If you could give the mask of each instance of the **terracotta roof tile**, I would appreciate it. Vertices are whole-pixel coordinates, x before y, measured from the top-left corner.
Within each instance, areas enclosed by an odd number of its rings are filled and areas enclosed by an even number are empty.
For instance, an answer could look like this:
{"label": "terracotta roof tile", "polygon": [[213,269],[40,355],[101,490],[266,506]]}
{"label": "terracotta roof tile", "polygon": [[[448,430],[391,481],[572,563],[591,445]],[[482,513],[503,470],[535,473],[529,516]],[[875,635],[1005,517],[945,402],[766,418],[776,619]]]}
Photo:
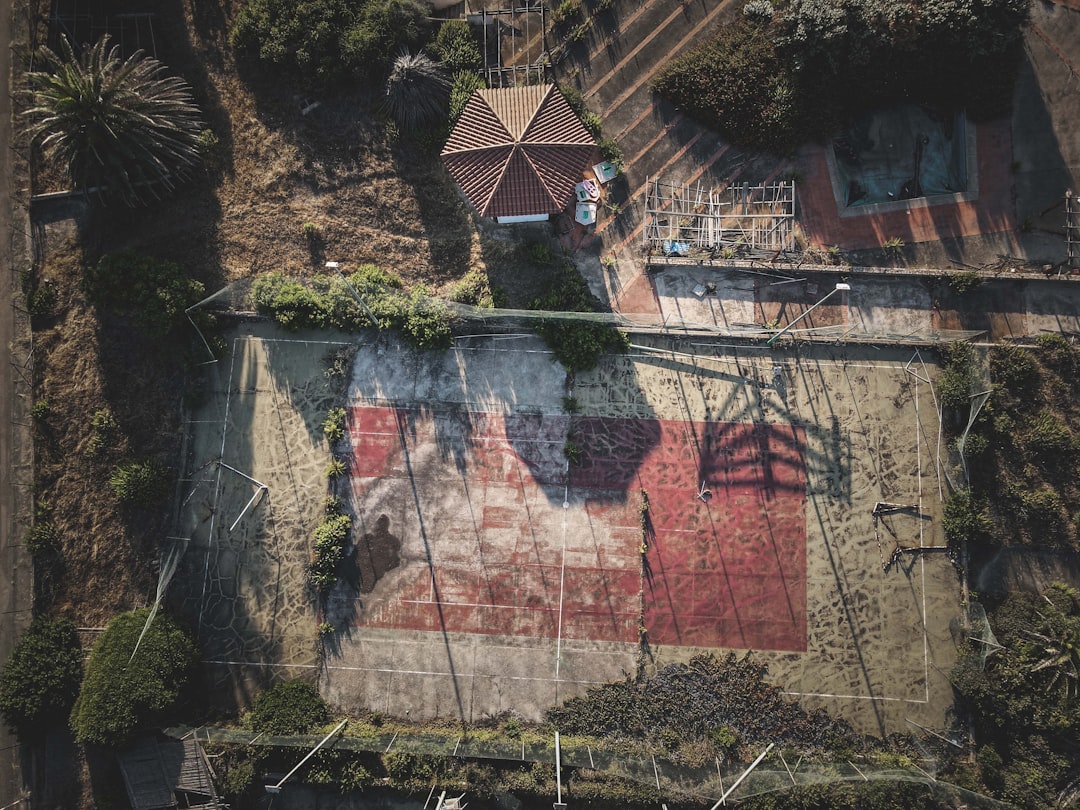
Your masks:
{"label": "terracotta roof tile", "polygon": [[511,144],[515,140],[480,93],[474,93],[469,100],[442,152],[443,155],[454,152]]}
{"label": "terracotta roof tile", "polygon": [[515,141],[520,141],[522,135],[547,96],[554,86],[533,85],[524,87],[484,89],[478,91],[489,107],[493,110]]}
{"label": "terracotta roof tile", "polygon": [[484,212],[500,181],[514,147],[507,145],[482,151],[458,152],[443,156],[444,163],[457,183],[481,216],[491,216]]}
{"label": "terracotta roof tile", "polygon": [[593,155],[594,141],[557,89],[551,85],[479,90],[471,98],[442,152],[445,165],[479,214],[486,217],[503,217],[557,213],[565,206]]}
{"label": "terracotta roof tile", "polygon": [[595,141],[569,105],[553,85],[547,94],[554,94],[558,98],[548,98],[542,103],[520,139],[521,142],[544,144],[594,145]]}

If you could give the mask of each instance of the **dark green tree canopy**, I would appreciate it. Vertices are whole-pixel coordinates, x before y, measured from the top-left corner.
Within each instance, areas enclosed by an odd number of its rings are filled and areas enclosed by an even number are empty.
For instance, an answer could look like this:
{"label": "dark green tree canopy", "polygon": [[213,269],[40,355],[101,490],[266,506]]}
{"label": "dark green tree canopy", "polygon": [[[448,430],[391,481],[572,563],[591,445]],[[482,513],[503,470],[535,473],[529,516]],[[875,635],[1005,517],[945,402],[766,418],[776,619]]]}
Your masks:
{"label": "dark green tree canopy", "polygon": [[171,190],[199,164],[198,140],[203,124],[189,87],[182,79],[165,75],[166,67],[157,60],[139,53],[122,60],[118,46],[111,47],[107,34],[77,56],[69,41],[63,38],[61,55],[42,47],[46,70],[27,74],[34,105],[27,113],[32,121],[30,132],[47,156],[64,164],[76,189],[96,189],[101,197],[119,199],[128,204],[144,203]]}
{"label": "dark green tree canopy", "polygon": [[198,649],[190,634],[175,620],[163,613],[158,613],[140,642],[139,638],[150,612],[147,608],[118,616],[109,623],[92,650],[81,689],[71,715],[71,725],[78,742],[117,747],[124,745],[138,729],[167,721],[172,715],[198,661]]}
{"label": "dark green tree canopy", "polygon": [[654,79],[655,90],[705,124],[713,127],[740,146],[777,151],[789,150],[801,142],[826,137],[839,126],[876,108],[904,102],[965,109],[975,118],[987,118],[1007,112],[1021,52],[1023,27],[1029,16],[1029,0],[828,0],[793,0],[775,5],[749,0],[742,15],[723,27],[714,40],[671,61]]}
{"label": "dark green tree canopy", "polygon": [[1061,806],[1054,800],[1074,781],[1080,761],[1075,741],[1080,737],[1080,592],[1058,583],[1041,593],[1013,592],[988,614],[996,643],[968,642],[951,676],[961,700],[960,705],[969,711],[978,745],[978,772],[987,789],[1011,805],[1038,810]]}
{"label": "dark green tree canopy", "polygon": [[0,711],[22,739],[31,739],[43,733],[66,717],[77,695],[82,674],[82,656],[75,627],[69,620],[38,617],[16,645],[0,677]]}
{"label": "dark green tree canopy", "polygon": [[380,79],[385,76],[394,54],[404,47],[420,48],[428,37],[430,5],[422,0],[247,0],[238,14],[231,33],[232,45],[243,55],[294,74],[314,85],[323,87],[351,78]]}

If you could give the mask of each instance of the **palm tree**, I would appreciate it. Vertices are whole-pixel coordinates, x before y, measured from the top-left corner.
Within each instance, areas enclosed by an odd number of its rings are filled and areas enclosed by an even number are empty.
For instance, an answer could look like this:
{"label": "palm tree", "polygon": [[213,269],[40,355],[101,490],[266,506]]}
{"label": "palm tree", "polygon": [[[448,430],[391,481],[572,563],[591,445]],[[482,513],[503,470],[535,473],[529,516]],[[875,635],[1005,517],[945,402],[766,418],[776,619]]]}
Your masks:
{"label": "palm tree", "polygon": [[422,126],[433,124],[446,117],[450,81],[442,67],[421,51],[413,55],[406,48],[394,61],[386,86],[385,110],[404,131],[414,131]]}
{"label": "palm tree", "polygon": [[159,197],[162,190],[170,191],[199,163],[198,141],[203,126],[188,83],[177,77],[165,76],[166,66],[140,51],[122,60],[118,46],[109,47],[109,35],[104,35],[78,58],[67,38],[62,40],[62,57],[43,47],[46,70],[27,74],[34,105],[26,114],[33,120],[29,134],[40,142],[46,156],[65,164],[74,187],[106,196],[115,195],[130,205]]}

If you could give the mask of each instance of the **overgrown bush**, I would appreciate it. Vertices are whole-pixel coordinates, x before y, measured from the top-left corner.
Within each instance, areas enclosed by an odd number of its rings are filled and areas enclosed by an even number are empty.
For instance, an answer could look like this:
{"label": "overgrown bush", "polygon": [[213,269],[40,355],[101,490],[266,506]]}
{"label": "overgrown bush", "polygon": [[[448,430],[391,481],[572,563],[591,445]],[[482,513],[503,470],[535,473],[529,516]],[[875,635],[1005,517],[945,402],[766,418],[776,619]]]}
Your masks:
{"label": "overgrown bush", "polygon": [[973,786],[1015,807],[1048,810],[1075,775],[1076,753],[1073,742],[1080,724],[1080,600],[1075,590],[1057,583],[1040,594],[1012,591],[999,606],[987,612],[997,644],[990,647],[972,640],[965,645],[950,678],[959,697],[958,707],[970,722],[978,746],[978,776],[982,784]]}
{"label": "overgrown bush", "polygon": [[331,409],[328,413],[323,425],[324,435],[329,443],[333,444],[339,441],[345,436],[346,416],[346,412],[344,408],[337,407]]}
{"label": "overgrown bush", "polygon": [[[363,265],[345,281],[336,276],[317,276],[308,286],[277,273],[269,274],[256,280],[252,288],[253,300],[260,311],[271,315],[284,327],[291,330],[307,328],[336,328],[350,332],[372,326],[371,317],[375,318],[377,329],[399,329],[413,346],[420,349],[445,348],[451,339],[452,314],[440,301],[429,297],[427,289],[420,284],[410,294],[403,291],[401,279],[373,265]],[[363,301],[363,307],[357,299],[357,294]]]}
{"label": "overgrown bush", "polygon": [[109,484],[119,501],[126,505],[139,506],[152,504],[166,495],[166,472],[158,461],[151,459],[149,460],[129,462],[116,468],[110,478]]}
{"label": "overgrown bush", "polygon": [[203,297],[204,285],[188,277],[180,266],[175,263],[129,252],[106,255],[98,262],[84,269],[84,290],[88,300],[102,313],[109,317],[127,319],[148,337],[161,339],[185,320],[185,310]]}
{"label": "overgrown bush", "polygon": [[420,0],[247,0],[240,9],[230,34],[230,42],[241,55],[295,74],[321,88],[351,78],[381,79],[386,74],[391,60],[401,49],[422,47],[428,35],[430,5]]}
{"label": "overgrown bush", "polygon": [[468,304],[482,308],[493,308],[495,304],[495,295],[492,289],[486,272],[478,268],[473,268],[461,279],[452,285],[447,295],[450,301]]}
{"label": "overgrown bush", "polygon": [[464,111],[469,100],[476,90],[487,87],[485,81],[478,73],[466,71],[460,71],[454,74],[450,92],[448,119],[451,128],[455,125]]}
{"label": "overgrown bush", "polygon": [[740,658],[732,653],[721,660],[711,655],[697,655],[686,664],[667,665],[647,680],[628,679],[589,689],[584,696],[568,699],[562,706],[548,710],[547,717],[561,732],[611,738],[654,739],[667,729],[687,740],[708,740],[718,727],[727,727],[733,736],[752,742],[768,740],[803,750],[851,747],[857,742],[854,733],[845,723],[832,720],[823,711],[807,714],[797,703],[784,697],[781,688],[766,682],[767,667],[748,654]]}
{"label": "overgrown bush", "polygon": [[1008,110],[1019,61],[1023,28],[1028,16],[1029,0],[989,0],[976,8],[963,0],[802,0],[773,7],[757,0],[744,5],[744,13],[723,27],[713,40],[665,65],[654,81],[654,88],[682,109],[740,146],[784,152],[804,141],[827,137],[841,124],[877,108],[898,103],[925,103],[947,108],[963,108],[976,117],[990,117]]}
{"label": "overgrown bush", "polygon": [[469,71],[474,75],[483,68],[483,56],[468,22],[464,20],[448,20],[442,24],[430,48],[433,55],[437,58],[452,72]]}
{"label": "overgrown bush", "polygon": [[798,94],[791,73],[777,52],[773,35],[768,29],[739,18],[729,26],[725,26],[715,39],[667,63],[657,74],[653,81],[654,90],[696,119],[719,132],[737,145],[764,150],[785,151],[797,143],[801,125]]}
{"label": "overgrown bush", "polygon": [[1043,333],[1036,338],[1036,344],[1041,351],[1044,361],[1051,368],[1071,381],[1076,374],[1078,366],[1078,357],[1077,350],[1069,340],[1059,333]]}
{"label": "overgrown bush", "polygon": [[942,408],[953,411],[966,419],[971,394],[977,393],[978,372],[973,348],[967,343],[958,343],[946,348],[946,366],[936,383],[937,397]]}
{"label": "overgrown bush", "polygon": [[309,580],[313,587],[320,592],[325,592],[337,582],[337,567],[344,557],[351,526],[351,517],[341,511],[340,504],[328,502],[323,519],[314,531],[312,557],[308,571]]}
{"label": "overgrown bush", "polygon": [[404,323],[401,326],[402,333],[413,347],[423,350],[440,350],[448,348],[452,344],[451,313],[443,302],[431,296],[426,288],[419,286],[411,293]]}
{"label": "overgrown bush", "polygon": [[1075,458],[1077,443],[1068,425],[1055,415],[1045,410],[1037,413],[1031,421],[1026,432],[1027,445],[1037,462],[1044,467],[1064,470],[1070,468]]}
{"label": "overgrown bush", "polygon": [[38,738],[67,717],[78,693],[82,672],[82,656],[75,627],[69,620],[61,618],[37,617],[15,646],[0,676],[0,712],[23,740]]}
{"label": "overgrown bush", "polygon": [[110,622],[95,644],[86,667],[86,674],[71,715],[71,726],[79,743],[121,747],[142,727],[158,725],[175,719],[174,713],[198,661],[198,650],[190,634],[166,613],[159,612],[139,643],[139,638],[149,614],[149,609],[140,609],[117,617]]}
{"label": "overgrown bush", "polygon": [[589,133],[595,137],[600,137],[602,126],[601,117],[587,108],[583,95],[576,88],[570,85],[560,85],[558,89]]}
{"label": "overgrown bush", "polygon": [[[602,354],[624,352],[628,346],[628,338],[611,324],[568,318],[543,319],[536,330],[552,350],[556,359],[572,372],[593,369]],[[552,279],[549,292],[533,302],[531,309],[555,312],[596,312],[600,310],[599,301],[592,295],[584,281],[573,265],[563,264]]]}
{"label": "overgrown bush", "polygon": [[989,353],[989,368],[992,380],[1003,387],[1008,394],[1022,400],[1031,398],[1038,393],[1039,375],[1038,366],[1034,356],[1030,350],[1020,346],[994,346]]}
{"label": "overgrown bush", "polygon": [[272,735],[289,735],[306,733],[315,727],[327,723],[329,719],[329,708],[314,686],[302,680],[293,680],[279,683],[260,693],[254,703],[249,720],[252,730]]}
{"label": "overgrown bush", "polygon": [[957,551],[965,540],[977,541],[986,539],[989,527],[985,511],[968,490],[957,490],[946,499],[943,512],[943,528],[947,546]]}

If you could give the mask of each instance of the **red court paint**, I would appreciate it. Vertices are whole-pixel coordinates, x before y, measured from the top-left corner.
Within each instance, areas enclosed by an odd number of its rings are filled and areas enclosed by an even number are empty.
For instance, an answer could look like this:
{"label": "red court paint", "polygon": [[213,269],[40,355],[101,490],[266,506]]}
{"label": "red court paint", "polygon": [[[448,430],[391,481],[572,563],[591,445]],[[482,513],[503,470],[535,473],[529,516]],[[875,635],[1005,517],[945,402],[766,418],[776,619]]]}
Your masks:
{"label": "red court paint", "polygon": [[[447,410],[354,407],[350,413],[353,498],[360,515],[354,533],[360,554],[379,554],[366,547],[363,527],[382,516],[411,553],[358,600],[356,624],[360,626],[554,638],[560,631],[564,639],[635,642],[643,613],[650,643],[802,651],[806,647],[805,438],[802,429],[781,426],[543,415],[504,415]],[[651,533],[643,578],[638,510],[641,488],[649,494]],[[584,462],[566,474],[562,447],[568,428]],[[698,498],[702,481],[712,494],[706,502]],[[564,492],[571,506],[563,510]]]}
{"label": "red court paint", "polygon": [[[649,495],[651,531],[644,588],[645,622],[651,644],[802,651],[806,650],[805,437],[803,429],[772,425],[685,422],[639,419],[575,418],[572,431],[586,461],[571,471],[571,485],[599,487],[608,490],[644,488]],[[698,498],[703,483],[708,499]]]}

